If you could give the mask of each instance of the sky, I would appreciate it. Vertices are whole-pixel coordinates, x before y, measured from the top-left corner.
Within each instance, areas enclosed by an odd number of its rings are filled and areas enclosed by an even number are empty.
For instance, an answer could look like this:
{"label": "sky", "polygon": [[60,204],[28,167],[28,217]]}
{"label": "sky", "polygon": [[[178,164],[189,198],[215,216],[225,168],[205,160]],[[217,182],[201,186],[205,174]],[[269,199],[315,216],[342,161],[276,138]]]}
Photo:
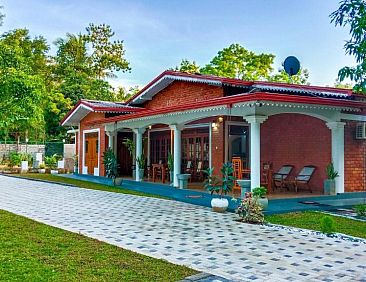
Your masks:
{"label": "sky", "polygon": [[118,1],[106,0],[102,1],[86,0],[0,0],[6,16],[1,32],[19,28],[28,28],[32,36],[43,35],[51,46],[51,52],[56,52],[53,43],[57,38],[65,37],[66,33],[83,33],[89,23],[102,23],[109,24],[115,32],[115,39],[123,40],[126,51],[126,59],[130,62],[132,70],[130,73],[119,73],[118,78],[111,81],[112,85],[128,87],[136,85],[144,86],[166,69],[179,65],[180,61],[185,58],[196,61],[200,66],[207,64],[219,51],[233,43],[239,43],[249,50],[259,53],[271,53],[275,55],[275,69],[279,68],[286,57],[292,55],[297,57],[303,67],[310,71],[310,83],[316,85],[333,85],[337,77],[338,70],[342,67],[355,65],[352,57],[345,55],[343,45],[349,38],[348,29],[334,26],[330,21],[329,14],[338,8],[338,1],[300,0],[224,0],[218,1],[198,0],[153,0]]}

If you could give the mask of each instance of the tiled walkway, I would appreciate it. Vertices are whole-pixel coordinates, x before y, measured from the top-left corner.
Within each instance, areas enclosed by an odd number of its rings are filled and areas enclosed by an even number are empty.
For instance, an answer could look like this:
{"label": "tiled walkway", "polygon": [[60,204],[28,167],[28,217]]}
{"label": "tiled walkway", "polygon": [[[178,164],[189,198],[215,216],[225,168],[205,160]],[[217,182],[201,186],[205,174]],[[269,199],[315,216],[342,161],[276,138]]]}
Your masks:
{"label": "tiled walkway", "polygon": [[366,244],[346,242],[328,238],[310,236],[306,234],[260,226],[236,223],[234,214],[214,214],[210,209],[179,202],[91,190],[0,176],[0,208],[51,225],[99,239],[152,257],[163,258],[174,263],[183,264],[199,270],[221,276],[234,281],[366,281]]}

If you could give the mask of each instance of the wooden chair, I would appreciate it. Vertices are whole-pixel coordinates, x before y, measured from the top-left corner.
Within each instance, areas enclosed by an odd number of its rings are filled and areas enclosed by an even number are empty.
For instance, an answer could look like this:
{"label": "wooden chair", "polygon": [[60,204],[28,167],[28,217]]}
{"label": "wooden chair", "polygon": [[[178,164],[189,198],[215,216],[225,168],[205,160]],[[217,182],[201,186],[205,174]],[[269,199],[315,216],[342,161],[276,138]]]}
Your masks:
{"label": "wooden chair", "polygon": [[198,161],[197,166],[198,167],[194,170],[193,175],[194,173],[193,177],[194,179],[199,181],[203,180],[204,177],[203,172],[203,165],[202,161]]}
{"label": "wooden chair", "polygon": [[272,191],[273,175],[273,166],[271,162],[264,162],[262,166],[261,182],[261,186],[265,186],[267,188],[268,192],[274,192]]}
{"label": "wooden chair", "polygon": [[295,192],[298,192],[298,188],[299,186],[303,186],[306,187],[312,194],[312,190],[311,187],[310,188],[309,183],[313,174],[314,174],[316,167],[312,165],[306,165],[308,166],[304,166],[295,178],[293,183],[295,188]]}
{"label": "wooden chair", "polygon": [[[233,173],[233,177],[238,180],[246,178],[250,178],[250,171],[249,169],[245,169],[244,170],[242,161],[240,157],[233,157],[232,160]],[[237,181],[234,181],[234,188],[233,186],[234,191],[237,190],[241,191],[241,189],[240,185],[238,185]]]}
{"label": "wooden chair", "polygon": [[289,177],[294,167],[293,165],[283,165],[277,173],[273,173],[273,180],[274,188],[280,189],[281,188],[288,188],[286,181],[289,180]]}

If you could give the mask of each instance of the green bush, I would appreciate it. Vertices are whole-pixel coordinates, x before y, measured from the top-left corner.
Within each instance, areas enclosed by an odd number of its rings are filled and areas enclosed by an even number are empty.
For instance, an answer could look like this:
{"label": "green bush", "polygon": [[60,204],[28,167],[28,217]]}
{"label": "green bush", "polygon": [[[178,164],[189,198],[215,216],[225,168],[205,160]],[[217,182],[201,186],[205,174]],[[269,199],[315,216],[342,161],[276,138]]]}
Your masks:
{"label": "green bush", "polygon": [[253,197],[261,198],[265,198],[267,193],[267,189],[266,188],[261,186],[262,187],[257,187],[253,189],[252,193]]}
{"label": "green bush", "polygon": [[15,151],[13,151],[9,153],[9,166],[12,167],[16,166],[20,166],[22,158],[21,160],[21,154]]}
{"label": "green bush", "polygon": [[241,217],[241,221],[248,223],[258,224],[262,224],[264,222],[264,218],[263,209],[261,205],[258,202],[255,197],[253,197],[252,193],[248,192],[250,193],[246,193],[244,198],[241,202],[237,210],[238,215]]}
{"label": "green bush", "polygon": [[362,217],[366,217],[366,204],[360,204],[353,207],[353,208],[355,212],[356,212],[358,216]]}
{"label": "green bush", "polygon": [[323,234],[329,235],[335,232],[336,231],[334,219],[332,217],[328,216],[323,216],[320,220],[320,228]]}
{"label": "green bush", "polygon": [[55,154],[51,156],[45,156],[44,158],[45,164],[49,169],[53,170],[57,168],[57,161],[60,160],[60,156],[59,156],[56,154]]}

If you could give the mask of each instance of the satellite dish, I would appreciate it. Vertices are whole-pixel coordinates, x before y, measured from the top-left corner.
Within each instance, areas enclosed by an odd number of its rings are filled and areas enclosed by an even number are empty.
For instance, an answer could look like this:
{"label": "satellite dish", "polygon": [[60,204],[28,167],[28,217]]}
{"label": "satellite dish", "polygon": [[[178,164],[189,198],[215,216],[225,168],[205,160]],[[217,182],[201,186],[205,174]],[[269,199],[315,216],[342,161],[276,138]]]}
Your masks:
{"label": "satellite dish", "polygon": [[289,76],[291,76],[295,75],[299,72],[300,68],[300,64],[299,60],[295,57],[294,56],[290,56],[286,58],[283,64],[285,71]]}

